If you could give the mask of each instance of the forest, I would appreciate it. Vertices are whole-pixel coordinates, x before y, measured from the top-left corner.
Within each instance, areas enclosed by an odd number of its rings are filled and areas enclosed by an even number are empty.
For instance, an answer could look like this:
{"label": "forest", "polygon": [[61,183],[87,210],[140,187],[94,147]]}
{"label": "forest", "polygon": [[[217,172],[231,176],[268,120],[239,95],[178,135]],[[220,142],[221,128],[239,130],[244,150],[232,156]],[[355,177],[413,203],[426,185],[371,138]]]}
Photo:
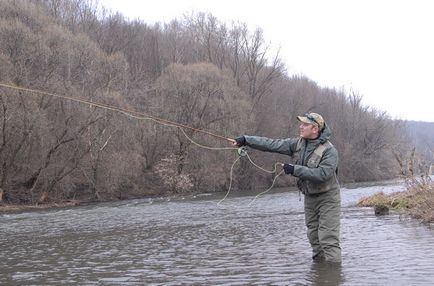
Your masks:
{"label": "forest", "polygon": [[[332,142],[339,151],[339,180],[344,183],[390,179],[415,173],[427,172],[433,152],[415,143],[406,121],[391,119],[387,113],[363,104],[363,96],[357,93],[321,87],[312,79],[297,75],[290,75],[278,54],[272,54],[261,30],[249,31],[244,23],[225,24],[211,14],[197,13],[167,23],[147,24],[143,21],[126,19],[122,14],[109,12],[91,0],[0,0],[0,83],[72,97],[134,111],[176,122],[231,138],[244,134],[280,138],[297,136],[298,124],[295,116],[310,112],[321,113],[333,131]],[[56,97],[0,86],[0,203],[33,204],[71,200],[100,201],[188,193],[226,191],[230,185],[230,167],[238,155],[233,151],[217,151],[200,148],[185,137],[184,132],[195,141],[205,146],[230,147],[229,143],[195,131],[162,125],[150,120],[140,120],[121,113]],[[244,190],[269,187],[274,177],[257,169],[244,159],[234,167],[232,188]],[[275,162],[291,158],[250,150],[250,156],[260,165],[271,170]],[[277,182],[278,186],[294,185],[294,179],[283,175]]]}

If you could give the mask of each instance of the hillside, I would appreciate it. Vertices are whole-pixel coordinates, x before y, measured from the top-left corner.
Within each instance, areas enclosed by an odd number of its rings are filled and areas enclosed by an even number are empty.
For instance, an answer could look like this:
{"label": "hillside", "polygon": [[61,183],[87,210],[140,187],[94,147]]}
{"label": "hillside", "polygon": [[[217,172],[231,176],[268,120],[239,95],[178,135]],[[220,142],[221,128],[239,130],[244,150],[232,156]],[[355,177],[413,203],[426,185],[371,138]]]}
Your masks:
{"label": "hillside", "polygon": [[[332,141],[339,151],[339,179],[343,182],[379,180],[393,178],[401,173],[396,159],[409,157],[413,145],[402,131],[403,122],[392,121],[388,114],[363,105],[361,95],[320,87],[313,79],[289,74],[278,55],[270,54],[261,30],[249,31],[242,22],[227,26],[212,15],[200,13],[166,23],[151,25],[135,20],[130,22],[120,14],[101,13],[90,0],[72,1],[2,0],[0,4],[0,84],[0,162],[0,202],[30,204],[71,200],[98,201],[178,193],[224,191],[230,186],[240,189],[263,188],[271,184],[274,176],[260,171],[244,160],[234,168],[234,175],[230,176],[231,167],[237,156],[234,150],[210,150],[198,146],[229,147],[228,142],[217,138],[238,136],[244,134],[281,138],[297,136],[298,123],[295,116],[310,112],[321,113],[333,132]],[[291,161],[288,156],[250,151],[256,162],[268,169],[278,161]],[[424,126],[411,127],[421,149],[429,139],[423,131]],[[181,129],[149,117],[164,119],[191,127]],[[282,186],[295,183],[290,176],[283,177],[277,184]],[[219,136],[209,136],[197,129],[208,130]],[[132,112],[113,112],[125,109]]]}
{"label": "hillside", "polygon": [[407,127],[407,131],[415,144],[415,145],[420,151],[425,152],[429,151],[434,154],[434,122],[407,121],[406,123]]}

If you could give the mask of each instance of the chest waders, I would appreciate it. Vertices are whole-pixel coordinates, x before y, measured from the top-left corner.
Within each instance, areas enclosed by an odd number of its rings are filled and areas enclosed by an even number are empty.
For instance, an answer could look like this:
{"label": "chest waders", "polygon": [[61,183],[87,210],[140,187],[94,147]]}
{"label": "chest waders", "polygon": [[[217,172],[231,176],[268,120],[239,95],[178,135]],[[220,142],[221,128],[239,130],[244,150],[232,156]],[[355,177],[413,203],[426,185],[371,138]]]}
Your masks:
{"label": "chest waders", "polygon": [[[312,258],[316,261],[341,262],[341,252],[339,235],[340,231],[340,203],[339,184],[336,177],[337,167],[335,172],[333,173],[333,177],[323,182],[316,182],[309,180],[298,179],[297,185],[300,190],[305,196],[304,204],[305,216],[305,222],[307,229],[307,235],[312,248]],[[296,152],[298,153],[298,164],[306,166],[310,168],[318,168],[326,150],[334,146],[328,140],[318,146],[312,151],[308,153],[307,144],[302,149],[302,139],[297,144]],[[303,153],[301,158],[299,157],[300,153]]]}

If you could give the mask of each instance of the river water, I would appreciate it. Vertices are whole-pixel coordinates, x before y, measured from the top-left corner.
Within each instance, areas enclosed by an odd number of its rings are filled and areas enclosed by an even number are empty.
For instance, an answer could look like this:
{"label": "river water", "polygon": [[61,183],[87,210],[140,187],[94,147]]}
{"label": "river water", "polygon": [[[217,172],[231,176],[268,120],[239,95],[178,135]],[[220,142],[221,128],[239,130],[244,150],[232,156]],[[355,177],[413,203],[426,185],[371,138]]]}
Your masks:
{"label": "river water", "polygon": [[305,235],[303,202],[298,193],[277,191],[260,197],[251,205],[254,195],[231,195],[218,206],[222,194],[172,199],[136,200],[63,209],[0,215],[0,285],[434,285],[434,230],[411,219],[403,218],[398,214],[376,217],[372,208],[359,208],[354,205],[359,198],[380,191],[389,192],[403,189],[399,184],[342,189],[342,213],[341,234],[343,262],[341,267],[332,267],[312,263],[310,248]]}

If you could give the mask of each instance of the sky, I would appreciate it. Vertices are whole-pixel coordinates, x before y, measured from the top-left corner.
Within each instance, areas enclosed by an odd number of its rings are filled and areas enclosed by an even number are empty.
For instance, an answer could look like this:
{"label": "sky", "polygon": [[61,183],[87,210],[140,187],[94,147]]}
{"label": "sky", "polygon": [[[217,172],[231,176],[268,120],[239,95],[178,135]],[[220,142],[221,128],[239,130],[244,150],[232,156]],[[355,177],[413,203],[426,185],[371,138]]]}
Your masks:
{"label": "sky", "polygon": [[158,0],[154,1],[138,0],[100,0],[99,3],[113,12],[119,12],[131,20],[138,18],[149,24],[169,22],[174,19],[182,19],[183,15],[201,12],[210,13],[229,26],[233,22],[246,23],[252,33],[257,28],[262,29],[267,44],[270,44],[272,53],[280,49],[279,55],[286,66],[288,75],[303,75],[316,82],[322,87],[328,87],[355,93],[361,96],[363,104],[388,113],[394,119],[434,122],[434,19],[431,8],[434,4],[427,0],[302,0],[174,0]]}

